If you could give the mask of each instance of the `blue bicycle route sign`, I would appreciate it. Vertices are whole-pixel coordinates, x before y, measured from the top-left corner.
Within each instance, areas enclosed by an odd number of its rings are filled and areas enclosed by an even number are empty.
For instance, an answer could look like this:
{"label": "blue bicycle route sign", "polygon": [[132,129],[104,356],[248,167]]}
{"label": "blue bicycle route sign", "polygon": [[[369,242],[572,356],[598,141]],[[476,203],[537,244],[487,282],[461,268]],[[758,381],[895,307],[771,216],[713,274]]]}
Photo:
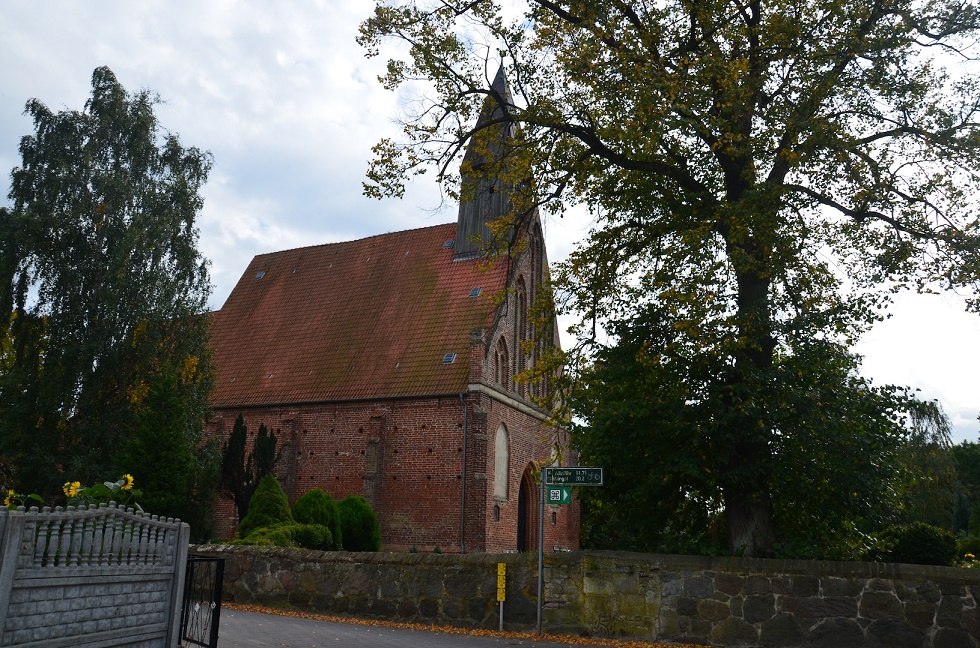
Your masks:
{"label": "blue bicycle route sign", "polygon": [[551,485],[586,486],[601,486],[603,483],[603,467],[561,467],[559,468],[545,468],[545,483]]}

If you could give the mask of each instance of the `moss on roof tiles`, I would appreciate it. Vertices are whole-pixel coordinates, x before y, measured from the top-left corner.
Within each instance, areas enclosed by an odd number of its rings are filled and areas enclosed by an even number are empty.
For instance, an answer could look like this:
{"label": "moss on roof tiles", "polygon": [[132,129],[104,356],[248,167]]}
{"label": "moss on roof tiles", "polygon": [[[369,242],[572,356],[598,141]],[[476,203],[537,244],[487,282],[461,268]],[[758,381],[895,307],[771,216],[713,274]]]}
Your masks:
{"label": "moss on roof tiles", "polygon": [[[364,399],[462,392],[469,381],[470,331],[486,324],[496,306],[486,295],[503,290],[506,278],[505,264],[496,264],[489,270],[480,261],[452,261],[453,250],[442,243],[455,237],[455,223],[382,235],[349,242],[311,247],[255,256],[221,310],[213,317],[212,338],[217,375],[212,401],[215,406],[229,406]],[[468,293],[475,284],[484,287],[484,297],[470,298]],[[458,353],[455,364],[442,364],[446,352]],[[263,279],[255,279],[259,270],[265,272]]]}

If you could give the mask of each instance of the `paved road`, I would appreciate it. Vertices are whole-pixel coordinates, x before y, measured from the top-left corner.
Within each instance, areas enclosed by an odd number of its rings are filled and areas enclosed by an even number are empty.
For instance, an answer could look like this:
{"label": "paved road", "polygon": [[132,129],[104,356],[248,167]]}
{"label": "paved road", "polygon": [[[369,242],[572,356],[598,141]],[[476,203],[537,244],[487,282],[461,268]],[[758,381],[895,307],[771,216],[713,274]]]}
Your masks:
{"label": "paved road", "polygon": [[452,648],[462,646],[469,648],[502,648],[510,646],[525,646],[531,648],[567,648],[569,643],[539,642],[523,638],[484,637],[420,630],[351,624],[260,613],[225,608],[221,611],[218,648],[315,648],[353,646],[360,648]]}

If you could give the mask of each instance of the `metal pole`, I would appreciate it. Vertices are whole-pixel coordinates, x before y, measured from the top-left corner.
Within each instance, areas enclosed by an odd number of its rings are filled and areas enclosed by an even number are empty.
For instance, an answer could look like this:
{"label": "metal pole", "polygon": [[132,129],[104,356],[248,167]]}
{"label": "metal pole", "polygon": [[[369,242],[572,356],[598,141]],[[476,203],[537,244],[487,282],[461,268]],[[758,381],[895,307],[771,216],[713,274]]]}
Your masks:
{"label": "metal pole", "polygon": [[466,471],[467,451],[468,413],[468,405],[465,399],[466,392],[462,392],[459,396],[462,407],[462,454],[461,477],[461,498],[460,521],[460,553],[466,554],[465,541],[466,497],[466,487],[467,475]]}
{"label": "metal pole", "polygon": [[544,535],[544,521],[546,489],[546,480],[547,468],[542,468],[540,477],[541,485],[540,491],[538,549],[537,607],[537,613],[536,630],[539,635],[542,633],[542,613],[543,591],[543,557]]}

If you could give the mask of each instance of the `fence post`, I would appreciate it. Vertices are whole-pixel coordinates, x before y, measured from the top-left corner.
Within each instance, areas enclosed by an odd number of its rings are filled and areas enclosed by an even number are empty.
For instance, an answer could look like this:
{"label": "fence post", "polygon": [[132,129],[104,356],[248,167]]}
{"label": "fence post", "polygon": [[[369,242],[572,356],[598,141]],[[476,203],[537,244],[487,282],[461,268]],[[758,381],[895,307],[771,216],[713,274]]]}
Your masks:
{"label": "fence post", "polygon": [[168,648],[176,648],[180,640],[182,611],[187,559],[189,550],[190,526],[186,523],[181,523],[176,533],[176,546],[173,553],[173,574],[170,613],[171,617],[168,631],[167,644]]}
{"label": "fence post", "polygon": [[0,511],[0,641],[2,639],[8,613],[14,574],[17,568],[17,563],[22,537],[25,518],[23,509],[14,512],[5,508]]}

